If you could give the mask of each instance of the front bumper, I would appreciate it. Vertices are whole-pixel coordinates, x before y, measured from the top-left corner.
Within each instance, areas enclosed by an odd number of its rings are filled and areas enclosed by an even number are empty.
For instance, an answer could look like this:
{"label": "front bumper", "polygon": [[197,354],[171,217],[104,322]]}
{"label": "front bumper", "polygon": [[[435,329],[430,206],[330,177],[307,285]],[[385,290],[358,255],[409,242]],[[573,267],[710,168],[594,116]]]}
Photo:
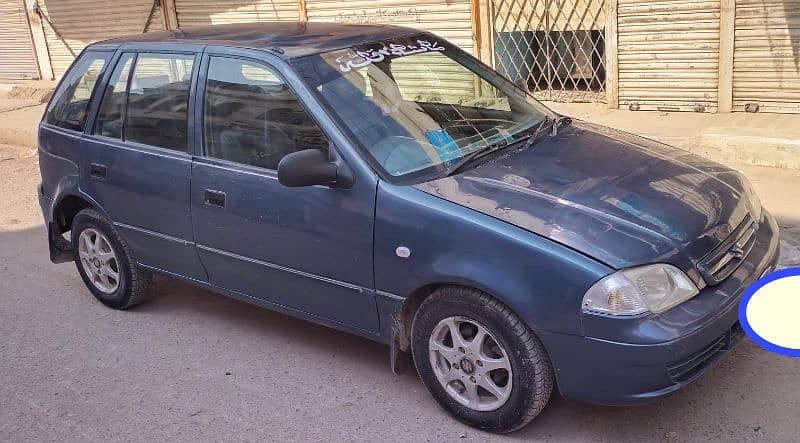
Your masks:
{"label": "front bumper", "polygon": [[735,272],[719,285],[705,288],[694,298],[660,315],[650,315],[635,319],[614,319],[585,316],[584,323],[585,336],[579,336],[544,332],[539,335],[549,353],[555,369],[559,390],[566,398],[606,405],[628,405],[646,402],[671,393],[689,384],[704,374],[743,337],[738,322],[738,303],[746,287],[777,265],[779,250],[778,227],[773,217],[764,210],[754,248]]}

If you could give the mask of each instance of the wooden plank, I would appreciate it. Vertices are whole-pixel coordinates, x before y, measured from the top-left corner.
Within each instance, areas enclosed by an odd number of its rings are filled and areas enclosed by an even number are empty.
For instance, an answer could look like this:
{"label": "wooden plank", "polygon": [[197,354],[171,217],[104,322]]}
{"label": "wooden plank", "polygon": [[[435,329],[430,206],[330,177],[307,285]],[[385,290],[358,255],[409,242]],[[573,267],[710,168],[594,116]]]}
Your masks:
{"label": "wooden plank", "polygon": [[605,15],[606,19],[605,28],[606,64],[606,95],[607,107],[611,109],[619,109],[619,88],[618,65],[618,0],[606,0],[606,8]]}
{"label": "wooden plank", "polygon": [[41,18],[38,9],[32,10],[26,7],[28,17],[30,26],[32,42],[34,47],[35,53],[39,68],[41,78],[45,80],[51,80],[55,79],[54,73],[50,59],[50,55]]}
{"label": "wooden plank", "polygon": [[306,0],[298,0],[299,21],[304,22],[308,22],[308,15],[306,3]]}
{"label": "wooden plank", "polygon": [[471,11],[473,26],[474,55],[488,65],[492,66],[492,43],[492,34],[490,16],[490,9],[489,0],[471,0]]}
{"label": "wooden plank", "polygon": [[718,112],[723,113],[727,113],[732,112],[733,88],[733,73],[735,16],[736,0],[721,0],[720,5],[721,9],[719,39],[720,39],[719,60],[718,106]]}
{"label": "wooden plank", "polygon": [[173,30],[178,28],[178,23],[176,10],[175,5],[175,0],[161,0],[162,14],[164,18],[164,26],[166,30]]}

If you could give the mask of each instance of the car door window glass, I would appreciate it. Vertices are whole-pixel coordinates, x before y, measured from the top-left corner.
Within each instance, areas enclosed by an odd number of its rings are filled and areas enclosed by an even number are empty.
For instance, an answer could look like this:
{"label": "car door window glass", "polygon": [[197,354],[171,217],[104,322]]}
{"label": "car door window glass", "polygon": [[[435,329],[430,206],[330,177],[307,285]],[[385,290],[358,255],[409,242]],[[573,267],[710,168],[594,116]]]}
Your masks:
{"label": "car door window glass", "polygon": [[134,55],[132,54],[124,54],[120,59],[117,64],[108,83],[104,93],[94,132],[97,134],[118,139],[122,139],[123,117],[123,109],[127,83]]}
{"label": "car door window glass", "polygon": [[280,158],[290,153],[306,149],[327,150],[328,144],[327,139],[303,106],[299,99],[274,71],[262,65],[238,59],[213,57],[210,60],[205,96],[204,137],[205,152],[208,156],[276,171]]}
{"label": "car door window glass", "polygon": [[77,61],[67,74],[55,95],[55,99],[51,103],[46,115],[45,121],[50,124],[72,130],[82,132],[85,127],[89,102],[96,84],[102,74],[109,57],[110,53],[87,52]]}
{"label": "car door window glass", "polygon": [[187,143],[187,119],[191,78],[194,56],[179,54],[163,54],[141,53],[137,58],[129,91],[124,139],[158,147],[182,151],[186,151]]}

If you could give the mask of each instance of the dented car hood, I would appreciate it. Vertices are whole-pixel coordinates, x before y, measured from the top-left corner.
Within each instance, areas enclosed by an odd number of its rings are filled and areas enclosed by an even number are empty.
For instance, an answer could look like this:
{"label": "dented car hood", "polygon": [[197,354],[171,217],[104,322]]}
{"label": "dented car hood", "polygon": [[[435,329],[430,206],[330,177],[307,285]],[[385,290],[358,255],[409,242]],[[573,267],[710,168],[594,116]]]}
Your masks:
{"label": "dented car hood", "polygon": [[553,137],[547,138],[528,148],[511,148],[502,155],[459,174],[415,185],[420,190],[502,220],[577,250],[616,269],[654,262],[672,263],[687,270],[722,241],[745,217],[751,206],[743,176],[736,171],[681,150],[630,134],[583,122],[575,122]]}

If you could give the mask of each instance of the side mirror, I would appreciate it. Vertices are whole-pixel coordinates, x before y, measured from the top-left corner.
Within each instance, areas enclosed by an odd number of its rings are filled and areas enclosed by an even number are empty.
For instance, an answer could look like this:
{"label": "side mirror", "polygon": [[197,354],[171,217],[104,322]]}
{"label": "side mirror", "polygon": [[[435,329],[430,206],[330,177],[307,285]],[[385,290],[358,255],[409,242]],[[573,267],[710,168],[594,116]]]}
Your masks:
{"label": "side mirror", "polygon": [[348,168],[341,162],[330,161],[327,154],[317,149],[308,149],[288,154],[281,159],[278,165],[278,179],[281,184],[288,187],[303,187],[317,185],[323,185],[338,188],[346,188],[352,185],[353,179]]}

